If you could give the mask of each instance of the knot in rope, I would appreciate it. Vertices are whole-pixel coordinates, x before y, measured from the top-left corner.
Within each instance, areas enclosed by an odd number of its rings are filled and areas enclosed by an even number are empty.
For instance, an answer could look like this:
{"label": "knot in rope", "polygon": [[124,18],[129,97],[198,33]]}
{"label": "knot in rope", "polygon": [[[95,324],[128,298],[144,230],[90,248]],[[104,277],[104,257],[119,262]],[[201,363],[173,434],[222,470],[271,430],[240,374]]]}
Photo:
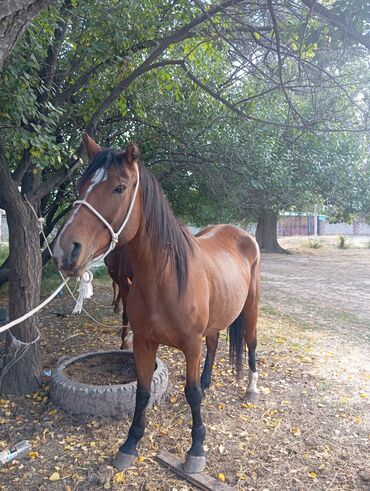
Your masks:
{"label": "knot in rope", "polygon": [[93,287],[92,285],[93,275],[91,271],[87,269],[79,279],[78,296],[75,306],[72,313],[81,313],[83,305],[83,301],[92,297],[93,295]]}

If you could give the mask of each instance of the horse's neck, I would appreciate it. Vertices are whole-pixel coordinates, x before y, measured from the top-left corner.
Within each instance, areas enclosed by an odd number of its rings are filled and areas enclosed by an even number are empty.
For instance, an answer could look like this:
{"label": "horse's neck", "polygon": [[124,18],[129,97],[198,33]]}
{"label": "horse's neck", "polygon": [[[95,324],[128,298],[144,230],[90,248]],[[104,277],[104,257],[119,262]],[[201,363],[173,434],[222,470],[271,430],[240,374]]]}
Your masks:
{"label": "horse's neck", "polygon": [[150,246],[146,249],[146,253],[143,252],[143,248],[141,246],[141,241],[148,240],[144,231],[139,231],[135,238],[131,240],[128,246],[128,256],[131,269],[132,269],[134,280],[138,282],[141,290],[145,295],[147,297],[152,297],[158,287],[158,279],[157,270],[155,262],[155,253],[151,251]]}

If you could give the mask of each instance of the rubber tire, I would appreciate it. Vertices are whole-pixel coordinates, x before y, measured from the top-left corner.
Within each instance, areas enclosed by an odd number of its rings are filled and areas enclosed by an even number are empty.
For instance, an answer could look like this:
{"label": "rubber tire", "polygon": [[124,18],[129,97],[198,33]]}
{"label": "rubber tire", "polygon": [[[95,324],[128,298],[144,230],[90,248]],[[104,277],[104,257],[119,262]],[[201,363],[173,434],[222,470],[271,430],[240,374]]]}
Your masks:
{"label": "rubber tire", "polygon": [[[137,382],[135,381],[126,384],[108,385],[93,385],[76,382],[71,380],[65,375],[64,370],[68,365],[81,360],[95,356],[105,356],[121,354],[128,354],[133,357],[133,352],[128,350],[115,350],[113,351],[92,352],[67,359],[63,358],[52,371],[50,383],[50,391],[51,397],[55,404],[65,410],[68,414],[107,417],[111,417],[121,419],[132,416],[134,412],[136,395]],[[155,403],[160,403],[166,392],[168,385],[168,370],[166,365],[158,358],[156,360],[156,369],[154,373],[151,388],[151,396],[149,402],[149,407]]]}

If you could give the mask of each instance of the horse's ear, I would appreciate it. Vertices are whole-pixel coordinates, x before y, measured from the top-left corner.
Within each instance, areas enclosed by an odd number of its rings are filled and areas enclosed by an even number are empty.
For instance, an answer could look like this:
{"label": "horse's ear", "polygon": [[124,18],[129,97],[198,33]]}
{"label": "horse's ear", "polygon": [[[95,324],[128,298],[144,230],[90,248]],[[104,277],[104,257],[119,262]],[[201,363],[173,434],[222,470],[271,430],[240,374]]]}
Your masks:
{"label": "horse's ear", "polygon": [[86,131],[82,131],[82,139],[85,149],[87,155],[90,160],[94,158],[97,153],[101,152],[101,147],[88,135]]}
{"label": "horse's ear", "polygon": [[140,151],[139,147],[137,143],[130,143],[127,147],[124,154],[125,156],[126,161],[130,164],[131,164],[136,161],[140,158]]}

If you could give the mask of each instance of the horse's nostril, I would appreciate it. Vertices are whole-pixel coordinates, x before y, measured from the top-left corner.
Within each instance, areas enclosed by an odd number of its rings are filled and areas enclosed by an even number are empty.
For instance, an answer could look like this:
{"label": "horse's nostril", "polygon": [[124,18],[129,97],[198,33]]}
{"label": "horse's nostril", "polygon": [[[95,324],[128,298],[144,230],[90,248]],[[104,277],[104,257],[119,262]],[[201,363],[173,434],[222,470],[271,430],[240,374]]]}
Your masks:
{"label": "horse's nostril", "polygon": [[82,248],[82,246],[80,242],[73,242],[72,245],[71,252],[70,256],[72,261],[76,260],[79,256],[81,252]]}

